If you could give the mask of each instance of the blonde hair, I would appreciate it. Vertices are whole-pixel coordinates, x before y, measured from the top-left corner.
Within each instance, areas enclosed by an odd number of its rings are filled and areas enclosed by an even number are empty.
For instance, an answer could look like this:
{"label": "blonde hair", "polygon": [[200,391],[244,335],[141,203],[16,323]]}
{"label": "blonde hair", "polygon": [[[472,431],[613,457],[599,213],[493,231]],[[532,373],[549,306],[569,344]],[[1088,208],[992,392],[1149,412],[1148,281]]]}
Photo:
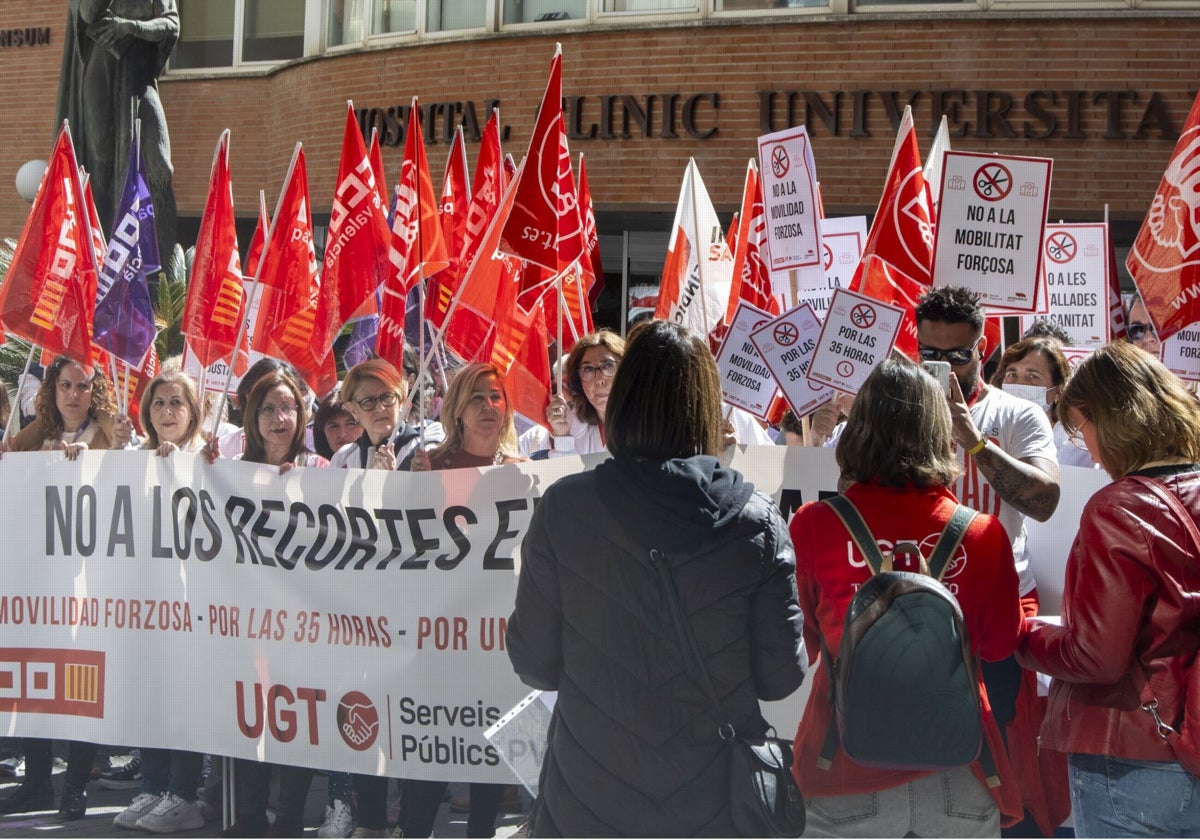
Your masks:
{"label": "blonde hair", "polygon": [[1115,341],[1096,351],[1076,367],[1059,400],[1061,421],[1068,432],[1075,433],[1079,428],[1069,419],[1072,410],[1094,425],[1101,464],[1113,478],[1121,478],[1151,462],[1166,459],[1184,459],[1193,463],[1200,461],[1200,403],[1192,392],[1154,356],[1126,341]]}
{"label": "blonde hair", "polygon": [[453,379],[443,401],[440,417],[445,433],[445,440],[430,453],[431,460],[447,456],[462,449],[463,435],[462,417],[470,401],[477,382],[488,376],[495,376],[505,397],[505,412],[501,426],[498,452],[509,459],[519,457],[519,452],[514,422],[514,409],[509,399],[504,376],[500,369],[492,363],[471,363],[460,370]]}

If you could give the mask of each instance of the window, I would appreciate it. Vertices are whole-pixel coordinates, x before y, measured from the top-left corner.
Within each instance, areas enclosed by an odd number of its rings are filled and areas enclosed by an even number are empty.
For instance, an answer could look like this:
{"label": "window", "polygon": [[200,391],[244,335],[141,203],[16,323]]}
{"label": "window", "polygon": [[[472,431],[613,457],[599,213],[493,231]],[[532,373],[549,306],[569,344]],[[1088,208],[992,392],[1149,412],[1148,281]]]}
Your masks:
{"label": "window", "polygon": [[233,39],[235,12],[235,0],[177,0],[181,21],[180,38],[171,60],[171,66],[175,69],[190,69],[214,67],[228,67],[233,65]]}
{"label": "window", "polygon": [[715,11],[722,12],[744,12],[769,10],[808,8],[829,6],[829,0],[715,0]]}
{"label": "window", "polygon": [[504,0],[504,7],[503,24],[515,24],[557,21],[579,21],[588,19],[588,0]]}
{"label": "window", "polygon": [[437,32],[486,27],[489,0],[328,0],[326,45],[332,47],[362,43],[367,37],[403,33],[414,33],[418,31],[418,21],[424,20],[424,32]]}
{"label": "window", "polygon": [[181,28],[180,40],[172,57],[172,69],[191,69],[231,67],[250,62],[278,62],[300,57],[305,54],[306,0],[178,0]]}
{"label": "window", "polygon": [[693,11],[698,8],[698,4],[702,0],[603,0],[603,12],[636,12],[645,13],[679,11]]}

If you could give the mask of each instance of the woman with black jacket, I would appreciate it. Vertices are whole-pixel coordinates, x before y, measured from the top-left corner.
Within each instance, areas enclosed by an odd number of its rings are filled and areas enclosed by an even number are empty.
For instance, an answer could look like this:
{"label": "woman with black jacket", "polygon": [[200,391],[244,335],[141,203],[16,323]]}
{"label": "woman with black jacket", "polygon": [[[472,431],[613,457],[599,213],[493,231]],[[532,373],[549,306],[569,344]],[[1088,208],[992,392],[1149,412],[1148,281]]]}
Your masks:
{"label": "woman with black jacket", "polygon": [[738,733],[750,737],[767,729],[758,701],[783,699],[802,684],[805,662],[791,542],[776,504],[718,461],[723,442],[720,387],[715,362],[703,341],[677,326],[660,320],[635,329],[613,384],[606,410],[606,443],[614,458],[589,472],[565,477],[548,488],[535,510],[524,544],[515,613],[509,621],[506,645],[516,673],[531,687],[558,691],[531,829],[533,836],[732,836],[737,833],[729,813],[728,754],[709,695],[690,674],[665,585],[674,586],[718,696]]}

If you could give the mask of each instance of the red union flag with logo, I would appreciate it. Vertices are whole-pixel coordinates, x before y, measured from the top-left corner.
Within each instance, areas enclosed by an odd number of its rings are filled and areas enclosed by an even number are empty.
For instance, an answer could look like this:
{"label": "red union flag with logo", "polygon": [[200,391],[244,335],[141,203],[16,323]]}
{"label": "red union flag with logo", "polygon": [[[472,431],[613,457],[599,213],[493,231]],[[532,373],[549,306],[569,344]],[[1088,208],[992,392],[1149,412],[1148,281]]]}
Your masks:
{"label": "red union flag with logo", "polygon": [[237,241],[228,154],[231,133],[226,129],[219,138],[211,169],[208,193],[197,239],[181,332],[188,338],[199,361],[205,368],[222,358],[233,361],[233,353],[245,312],[243,281]]}
{"label": "red union flag with logo", "polygon": [[583,226],[581,222],[561,108],[561,48],[556,48],[545,93],[540,106],[525,163],[518,180],[514,206],[501,232],[500,250],[545,267],[557,273],[581,258],[585,251]]}
{"label": "red union flag with logo", "polygon": [[45,354],[69,356],[90,372],[92,368],[92,320],[95,303],[97,266],[88,219],[88,212],[70,134],[65,123],[59,134],[46,171],[12,258],[6,281],[0,289],[0,319],[8,332],[42,347]]}
{"label": "red union flag with logo", "polygon": [[1194,102],[1176,146],[1144,221],[1127,258],[1126,264],[1160,340],[1164,340],[1200,318],[1200,94]]}

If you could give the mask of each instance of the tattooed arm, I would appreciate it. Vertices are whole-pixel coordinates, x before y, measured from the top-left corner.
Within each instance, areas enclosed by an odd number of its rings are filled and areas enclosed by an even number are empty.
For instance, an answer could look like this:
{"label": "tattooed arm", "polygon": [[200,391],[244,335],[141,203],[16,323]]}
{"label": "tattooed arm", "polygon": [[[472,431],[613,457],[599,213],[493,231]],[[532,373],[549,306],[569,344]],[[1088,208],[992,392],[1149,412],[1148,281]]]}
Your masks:
{"label": "tattooed arm", "polygon": [[1017,459],[1005,452],[993,443],[989,444],[972,458],[983,476],[1002,499],[1020,512],[1040,522],[1048,520],[1056,509],[1060,496],[1059,471],[1057,464],[1044,458],[1032,457],[1025,459]]}

